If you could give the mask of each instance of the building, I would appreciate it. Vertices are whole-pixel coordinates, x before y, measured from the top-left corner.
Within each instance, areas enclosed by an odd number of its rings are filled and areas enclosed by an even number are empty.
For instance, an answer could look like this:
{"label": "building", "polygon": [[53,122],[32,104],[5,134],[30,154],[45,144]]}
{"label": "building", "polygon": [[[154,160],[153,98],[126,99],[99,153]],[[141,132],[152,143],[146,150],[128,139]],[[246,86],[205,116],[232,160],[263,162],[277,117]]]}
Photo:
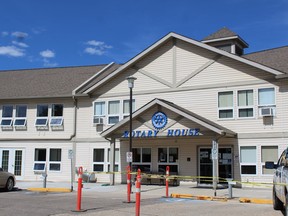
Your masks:
{"label": "building", "polygon": [[[0,159],[2,168],[15,173],[18,179],[29,180],[37,180],[41,177],[34,171],[46,167],[49,181],[69,181],[75,166],[83,166],[88,172],[97,171],[126,171],[126,154],[129,150],[129,118],[124,118],[129,116],[129,91],[126,78],[131,75],[137,78],[133,92],[133,113],[132,117],[133,129],[133,168],[140,168],[145,172],[162,172],[168,164],[171,171],[182,176],[212,176],[212,164],[211,155],[218,156],[219,162],[218,168],[220,178],[232,178],[239,181],[260,182],[272,181],[271,171],[264,169],[264,162],[268,160],[277,161],[278,155],[287,147],[288,139],[288,46],[247,54],[243,54],[248,45],[241,37],[226,27],[200,41],[195,40],[175,33],[169,33],[123,65],[113,64],[96,66],[4,71],[0,72],[0,104],[1,108]],[[104,173],[98,173],[96,178],[101,182],[125,182],[126,178],[124,174],[109,175]],[[218,154],[211,151],[212,145],[218,145]]]}

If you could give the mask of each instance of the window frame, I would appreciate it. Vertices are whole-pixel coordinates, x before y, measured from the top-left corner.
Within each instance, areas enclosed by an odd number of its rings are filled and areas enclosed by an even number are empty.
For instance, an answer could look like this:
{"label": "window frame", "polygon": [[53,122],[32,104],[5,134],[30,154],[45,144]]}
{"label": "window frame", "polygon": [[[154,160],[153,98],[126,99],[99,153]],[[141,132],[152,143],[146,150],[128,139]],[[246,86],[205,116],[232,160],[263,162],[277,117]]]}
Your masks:
{"label": "window frame", "polygon": [[[107,107],[107,125],[112,125],[117,124],[120,120],[121,122],[121,100],[109,100],[107,104],[108,104]],[[119,110],[118,114],[110,114],[109,111],[109,104],[112,102],[118,102]],[[112,117],[118,117],[118,122],[114,123],[110,123],[109,119]]]}
{"label": "window frame", "polygon": [[[105,124],[105,119],[107,111],[106,109],[107,109],[106,101],[94,101],[93,104],[93,124],[95,127],[95,125],[100,123],[96,123],[95,119],[100,118],[104,119],[103,120],[103,124]],[[99,115],[96,114],[96,106],[97,102],[98,104],[102,104],[104,105],[104,109],[101,110],[105,111]]]}
{"label": "window frame", "polygon": [[[251,119],[255,118],[255,112],[254,97],[254,89],[245,89],[241,90],[237,90],[237,119]],[[247,92],[248,91],[252,91],[252,100],[253,104],[252,105],[240,106],[239,103],[239,92],[243,92],[243,91]],[[241,117],[239,116],[240,112],[240,110],[244,110],[243,109],[247,110],[248,109],[252,109],[252,111],[253,115],[251,116],[245,117]]]}
{"label": "window frame", "polygon": [[[115,170],[116,172],[120,171],[120,148],[115,148]],[[111,164],[110,160],[110,156],[111,148],[108,148],[107,151],[107,171],[109,172],[113,172],[111,171],[110,170],[110,164]],[[118,161],[117,160],[116,154],[118,154]],[[118,153],[117,152],[118,149]]]}
{"label": "window frame", "polygon": [[[49,124],[51,127],[58,127],[63,126],[64,119],[63,115],[64,117],[64,105],[59,103],[54,103],[52,104],[51,105],[51,115],[50,119]],[[62,107],[62,115],[55,115],[54,111],[56,105],[61,105]],[[48,108],[48,115],[49,113],[49,106]]]}
{"label": "window frame", "polygon": [[[48,167],[49,171],[54,172],[61,172],[62,166],[62,149],[60,148],[49,148],[49,154]],[[54,161],[51,160],[51,154],[52,156],[51,151],[52,150],[60,150],[60,160]],[[55,165],[59,164],[59,170],[57,170],[51,169],[51,165],[50,167],[51,164],[57,164]]]}
{"label": "window frame", "polygon": [[[130,109],[130,103],[130,99],[124,99],[122,102],[122,109],[123,119],[127,117],[129,117],[130,113],[130,110],[129,111],[129,113],[125,113],[124,110],[124,105],[127,100],[129,105],[129,109]],[[132,114],[134,112],[136,107],[135,100],[136,99],[132,99]]]}
{"label": "window frame", "polygon": [[[13,124],[16,127],[26,127],[27,125],[27,114],[28,106],[26,105],[19,104],[15,105],[15,116]],[[18,115],[18,111],[17,107],[25,107],[25,117],[23,116],[19,117]],[[24,121],[23,124],[16,124],[17,121]]]}
{"label": "window frame", "polygon": [[277,151],[276,149],[277,153],[276,160],[274,160],[274,164],[278,164],[277,163],[279,159],[279,146],[275,145],[262,145],[261,148],[261,175],[266,176],[273,176],[273,171],[274,173],[273,169],[271,174],[267,173],[269,174],[264,174],[263,171],[265,168],[265,161],[262,161],[262,151],[263,147],[276,147]]}
{"label": "window frame", "polygon": [[[136,148],[132,148],[133,156],[134,157],[135,157],[134,152],[134,150],[139,149],[140,149],[140,161],[134,162],[134,160],[133,158],[132,167],[133,169],[133,165],[135,167],[137,167],[136,170],[134,168],[133,171],[137,171],[138,168],[139,167],[148,167],[149,165],[149,171],[147,172],[151,172],[152,168],[152,148],[150,147],[134,147]],[[143,149],[150,149],[150,162],[143,162]],[[141,171],[146,172],[148,171],[142,168]]]}
{"label": "window frame", "polygon": [[[37,104],[36,107],[36,113],[35,126],[38,127],[46,127],[48,126],[49,114],[49,105],[47,104]],[[39,107],[42,106],[47,106],[47,116],[39,116],[38,110],[38,106]],[[46,120],[45,123],[46,124],[42,124],[36,123],[40,120]]]}
{"label": "window frame", "polygon": [[[7,127],[9,128],[13,126],[13,120],[14,106],[9,104],[4,104],[6,105],[2,105],[2,116],[1,123],[0,123],[2,128],[7,128]],[[7,108],[9,107],[11,108],[12,106],[12,112],[10,117],[10,114],[7,118],[5,115],[5,117],[3,116],[4,112],[4,108],[7,107]],[[11,123],[9,124],[2,124],[6,121],[8,121]]]}
{"label": "window frame", "polygon": [[[240,157],[240,175],[243,176],[257,176],[258,174],[258,168],[257,164],[258,158],[257,153],[258,149],[257,146],[241,146],[239,147]],[[255,147],[255,162],[242,162],[242,155],[241,148],[252,148],[250,147]],[[255,166],[255,174],[242,174],[242,166]]]}
{"label": "window frame", "polygon": [[[218,120],[230,120],[235,119],[235,114],[234,105],[235,101],[233,100],[235,100],[234,95],[234,91],[232,90],[228,91],[219,91],[217,94],[217,99],[218,115],[217,113],[218,117]],[[230,92],[232,93],[232,106],[230,107],[226,106],[228,107],[220,107],[220,102],[219,97],[221,93],[227,93]],[[226,118],[221,118],[220,115],[220,111],[224,111],[226,110],[232,110],[232,117]]]}
{"label": "window frame", "polygon": [[[177,166],[177,174],[179,171],[179,155],[180,155],[179,151],[179,147],[175,147],[171,146],[167,147],[159,147],[161,146],[157,147],[157,171],[160,172],[159,169],[160,166],[170,166],[170,172],[174,172],[172,171],[171,170],[171,166]],[[166,149],[167,153],[166,158],[166,162],[161,162],[161,158],[159,161],[159,149]],[[177,149],[177,159],[175,159],[175,162],[170,162],[170,149],[175,149],[173,148]],[[166,172],[166,169],[165,170]]]}
{"label": "window frame", "polygon": [[[107,159],[106,156],[106,148],[93,148],[92,163],[92,168],[93,172],[104,172],[106,171],[106,165],[105,167]],[[103,150],[103,161],[94,161],[94,154],[95,150]],[[94,169],[94,165],[102,165],[103,169],[100,171],[99,170],[95,171]]]}

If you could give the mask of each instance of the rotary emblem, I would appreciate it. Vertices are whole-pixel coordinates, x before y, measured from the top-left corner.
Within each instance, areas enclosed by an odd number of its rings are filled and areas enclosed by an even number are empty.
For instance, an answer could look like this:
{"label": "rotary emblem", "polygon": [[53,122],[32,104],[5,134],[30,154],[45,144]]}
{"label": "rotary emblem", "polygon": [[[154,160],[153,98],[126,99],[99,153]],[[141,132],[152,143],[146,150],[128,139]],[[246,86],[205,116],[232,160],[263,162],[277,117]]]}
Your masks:
{"label": "rotary emblem", "polygon": [[159,111],[155,113],[152,117],[152,124],[155,128],[155,129],[159,130],[165,127],[167,123],[167,117],[165,113]]}

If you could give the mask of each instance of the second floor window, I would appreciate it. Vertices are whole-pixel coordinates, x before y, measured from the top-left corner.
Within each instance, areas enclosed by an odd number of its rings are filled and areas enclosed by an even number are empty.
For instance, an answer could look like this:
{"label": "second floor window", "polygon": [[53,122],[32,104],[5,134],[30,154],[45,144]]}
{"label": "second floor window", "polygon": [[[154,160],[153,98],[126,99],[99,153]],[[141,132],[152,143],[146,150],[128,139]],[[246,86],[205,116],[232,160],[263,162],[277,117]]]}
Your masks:
{"label": "second floor window", "polygon": [[254,112],[253,105],[254,105],[253,100],[253,90],[240,90],[242,91],[238,91],[238,117],[241,118],[245,118],[252,117],[254,116]]}
{"label": "second floor window", "polygon": [[93,124],[102,124],[104,123],[105,111],[105,102],[101,102],[103,101],[99,102],[95,102],[94,105],[94,113]]}
{"label": "second floor window", "polygon": [[50,126],[61,126],[63,123],[63,105],[61,104],[52,104],[52,109],[51,113]]}
{"label": "second floor window", "polygon": [[108,104],[108,124],[115,124],[119,122],[120,118],[120,101],[109,101]]}
{"label": "second floor window", "polygon": [[7,127],[12,126],[13,118],[12,120],[13,116],[13,106],[11,105],[4,105],[2,108],[2,115],[1,126],[3,127]]}
{"label": "second floor window", "polygon": [[48,105],[37,105],[37,117],[35,122],[35,126],[47,126],[48,122]]}
{"label": "second floor window", "polygon": [[25,105],[16,105],[16,113],[14,122],[14,126],[18,127],[19,126],[26,126],[27,116],[27,106]]}
{"label": "second floor window", "polygon": [[221,119],[229,119],[233,118],[233,91],[230,91],[226,92],[219,92],[218,95],[218,118]]}
{"label": "second floor window", "polygon": [[[130,100],[124,100],[123,103],[123,118],[124,118],[130,115]],[[132,112],[136,111],[135,110],[135,101],[133,98],[132,103]]]}
{"label": "second floor window", "polygon": [[275,89],[273,88],[262,88],[264,89],[259,89],[258,92],[258,105],[261,106],[274,106],[275,104]]}

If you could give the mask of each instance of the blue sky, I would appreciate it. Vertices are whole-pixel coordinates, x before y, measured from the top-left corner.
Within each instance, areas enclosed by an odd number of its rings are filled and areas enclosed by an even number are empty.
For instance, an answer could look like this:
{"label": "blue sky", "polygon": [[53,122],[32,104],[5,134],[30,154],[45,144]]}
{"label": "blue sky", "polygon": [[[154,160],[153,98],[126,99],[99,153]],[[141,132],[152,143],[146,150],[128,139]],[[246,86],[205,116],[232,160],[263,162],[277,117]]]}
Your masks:
{"label": "blue sky", "polygon": [[288,45],[288,0],[176,0],[107,0],[103,1],[95,0],[0,0],[0,70],[75,66],[105,64],[111,62],[124,63],[171,31],[178,33],[196,40],[200,40],[224,26],[239,34],[250,46],[245,52],[248,53]]}

